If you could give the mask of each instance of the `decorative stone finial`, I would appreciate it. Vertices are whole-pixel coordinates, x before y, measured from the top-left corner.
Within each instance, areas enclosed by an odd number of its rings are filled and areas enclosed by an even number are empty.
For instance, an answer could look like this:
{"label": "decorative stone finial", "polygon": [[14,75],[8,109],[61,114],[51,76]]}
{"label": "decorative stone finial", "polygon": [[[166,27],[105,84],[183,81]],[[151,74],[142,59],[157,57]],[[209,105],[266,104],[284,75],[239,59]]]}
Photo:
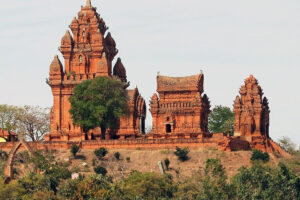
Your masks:
{"label": "decorative stone finial", "polygon": [[90,7],[92,7],[91,2],[91,0],[86,0],[86,7],[92,8]]}
{"label": "decorative stone finial", "polygon": [[59,59],[58,55],[55,55],[53,60],[50,66],[50,75],[61,74],[63,70],[63,67]]}

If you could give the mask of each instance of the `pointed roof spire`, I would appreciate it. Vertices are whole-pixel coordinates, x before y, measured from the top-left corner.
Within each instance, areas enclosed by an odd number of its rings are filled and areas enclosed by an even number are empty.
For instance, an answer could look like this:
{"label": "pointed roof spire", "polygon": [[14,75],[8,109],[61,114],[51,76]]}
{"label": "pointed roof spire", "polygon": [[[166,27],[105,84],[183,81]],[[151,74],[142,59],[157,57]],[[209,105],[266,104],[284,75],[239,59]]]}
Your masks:
{"label": "pointed roof spire", "polygon": [[63,68],[62,64],[59,59],[58,55],[55,55],[53,60],[50,66],[50,75],[61,74],[62,74],[63,70]]}
{"label": "pointed roof spire", "polygon": [[69,31],[70,30],[67,30],[61,41],[62,46],[63,45],[67,45],[65,44],[70,45],[71,45],[73,41],[73,39]]}
{"label": "pointed roof spire", "polygon": [[92,7],[91,2],[91,0],[86,0],[86,7],[92,8],[90,7]]}
{"label": "pointed roof spire", "polygon": [[113,71],[113,75],[119,77],[121,81],[126,83],[127,81],[126,69],[125,68],[120,58],[119,57],[114,67]]}

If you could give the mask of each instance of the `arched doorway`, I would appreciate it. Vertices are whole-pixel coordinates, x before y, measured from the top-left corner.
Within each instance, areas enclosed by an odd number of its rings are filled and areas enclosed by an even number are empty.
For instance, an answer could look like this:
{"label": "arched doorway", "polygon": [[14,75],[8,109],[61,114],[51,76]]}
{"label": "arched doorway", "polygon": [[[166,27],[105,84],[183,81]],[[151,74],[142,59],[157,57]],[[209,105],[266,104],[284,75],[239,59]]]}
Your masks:
{"label": "arched doorway", "polygon": [[33,153],[30,147],[25,140],[20,140],[19,142],[15,143],[15,144],[11,150],[8,156],[8,159],[4,170],[5,178],[5,183],[7,183],[11,180],[13,179],[13,167],[15,155],[19,149],[22,145],[24,146],[25,150],[27,150],[30,156],[33,156]]}

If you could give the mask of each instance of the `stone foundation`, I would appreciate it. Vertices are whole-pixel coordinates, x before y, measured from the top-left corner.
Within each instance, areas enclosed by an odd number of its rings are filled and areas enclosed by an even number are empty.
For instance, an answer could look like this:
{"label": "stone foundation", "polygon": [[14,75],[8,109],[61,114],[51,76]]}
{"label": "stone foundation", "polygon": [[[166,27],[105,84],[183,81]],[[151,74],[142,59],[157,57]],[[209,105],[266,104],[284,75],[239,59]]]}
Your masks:
{"label": "stone foundation", "polygon": [[[70,149],[73,144],[77,144],[81,146],[82,149],[96,149],[102,147],[110,149],[135,149],[139,148],[146,149],[163,149],[179,147],[194,147],[215,148],[221,150],[227,151],[238,150],[249,150],[249,142],[243,142],[239,139],[235,139],[224,136],[222,138],[213,136],[208,138],[193,138],[171,139],[152,139],[142,138],[138,139],[116,140],[104,140],[82,141],[62,141],[40,142],[28,142],[28,144],[32,149],[41,150],[49,150],[66,149]],[[11,142],[0,144],[0,148],[4,150],[8,150],[12,149],[15,143]],[[230,142],[225,144],[221,141],[227,141],[228,140]],[[24,147],[20,147],[21,149]]]}

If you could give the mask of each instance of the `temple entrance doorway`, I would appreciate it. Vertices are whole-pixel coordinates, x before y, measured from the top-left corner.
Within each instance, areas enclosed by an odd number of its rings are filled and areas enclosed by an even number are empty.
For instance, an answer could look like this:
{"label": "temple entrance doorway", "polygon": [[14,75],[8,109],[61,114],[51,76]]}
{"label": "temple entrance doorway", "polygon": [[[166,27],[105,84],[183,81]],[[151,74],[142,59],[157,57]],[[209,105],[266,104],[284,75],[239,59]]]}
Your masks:
{"label": "temple entrance doorway", "polygon": [[171,128],[171,124],[166,124],[166,133],[171,133],[172,132]]}

